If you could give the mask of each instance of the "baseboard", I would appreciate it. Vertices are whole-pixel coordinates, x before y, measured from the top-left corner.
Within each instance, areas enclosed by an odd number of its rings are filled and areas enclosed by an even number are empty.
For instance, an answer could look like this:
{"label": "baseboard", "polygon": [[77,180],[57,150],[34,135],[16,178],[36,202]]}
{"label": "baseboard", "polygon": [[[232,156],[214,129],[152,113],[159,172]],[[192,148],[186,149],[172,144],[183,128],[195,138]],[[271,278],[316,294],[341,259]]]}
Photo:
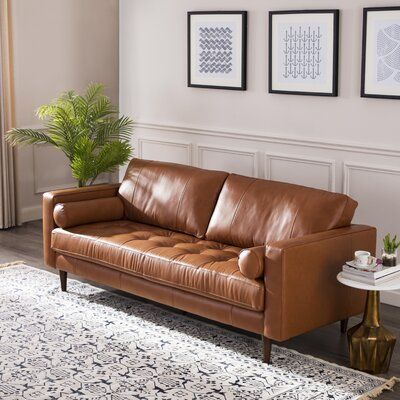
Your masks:
{"label": "baseboard", "polygon": [[20,224],[31,221],[38,220],[42,218],[42,208],[41,203],[40,205],[22,208],[18,216],[18,224]]}
{"label": "baseboard", "polygon": [[381,294],[381,302],[387,304],[398,307],[400,307],[400,291],[382,291]]}

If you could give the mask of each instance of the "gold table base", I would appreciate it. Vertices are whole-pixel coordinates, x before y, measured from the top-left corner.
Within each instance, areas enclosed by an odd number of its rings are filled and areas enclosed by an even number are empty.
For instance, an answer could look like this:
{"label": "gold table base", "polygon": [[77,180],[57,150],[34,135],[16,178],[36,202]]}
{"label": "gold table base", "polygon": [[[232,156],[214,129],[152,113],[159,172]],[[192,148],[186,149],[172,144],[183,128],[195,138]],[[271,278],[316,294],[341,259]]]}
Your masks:
{"label": "gold table base", "polygon": [[350,364],[352,368],[371,373],[376,374],[386,373],[388,371],[393,351],[396,341],[396,336],[380,325],[379,306],[380,300],[379,291],[368,291],[366,305],[364,313],[363,321],[359,324],[350,329],[347,333],[350,358]]}

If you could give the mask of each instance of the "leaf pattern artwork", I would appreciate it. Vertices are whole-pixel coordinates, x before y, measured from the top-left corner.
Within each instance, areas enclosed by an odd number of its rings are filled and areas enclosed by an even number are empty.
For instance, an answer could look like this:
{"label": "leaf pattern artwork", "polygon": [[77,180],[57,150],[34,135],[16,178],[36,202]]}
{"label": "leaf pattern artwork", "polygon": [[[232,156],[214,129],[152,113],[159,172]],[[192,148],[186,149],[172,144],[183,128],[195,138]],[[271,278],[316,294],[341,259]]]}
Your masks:
{"label": "leaf pattern artwork", "polygon": [[322,35],[320,26],[313,30],[310,25],[306,28],[302,28],[302,26],[295,28],[292,26],[285,30],[283,40],[284,67],[283,76],[285,78],[302,79],[304,80],[308,78],[315,80],[317,77],[321,76],[322,50]]}
{"label": "leaf pattern artwork", "polygon": [[395,82],[400,83],[400,24],[392,24],[385,28],[381,28],[378,32],[376,41],[377,67],[376,78],[379,83],[387,80],[392,77]]}

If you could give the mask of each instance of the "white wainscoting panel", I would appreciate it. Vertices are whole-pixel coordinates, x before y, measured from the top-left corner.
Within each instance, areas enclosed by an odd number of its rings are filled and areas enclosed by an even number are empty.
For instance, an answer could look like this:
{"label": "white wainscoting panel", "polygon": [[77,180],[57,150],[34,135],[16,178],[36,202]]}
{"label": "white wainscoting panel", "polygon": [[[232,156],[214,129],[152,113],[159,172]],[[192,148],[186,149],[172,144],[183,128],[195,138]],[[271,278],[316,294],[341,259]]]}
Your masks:
{"label": "white wainscoting panel", "polygon": [[279,135],[272,132],[260,132],[240,130],[240,131],[233,130],[201,128],[189,126],[182,126],[170,125],[148,122],[135,122],[135,128],[145,130],[152,132],[163,132],[169,134],[178,134],[203,136],[236,140],[245,140],[254,143],[258,142],[279,145],[285,145],[296,146],[304,148],[311,148],[315,149],[319,152],[323,149],[354,153],[394,157],[400,157],[400,146],[384,146],[359,143],[355,143],[321,139],[284,135]]}
{"label": "white wainscoting panel", "polygon": [[227,171],[233,173],[254,177],[258,177],[260,176],[258,164],[258,155],[257,151],[222,147],[211,145],[201,145],[197,145],[197,166],[203,168]]}
{"label": "white wainscoting panel", "polygon": [[34,183],[34,189],[36,194],[40,194],[48,191],[76,186],[76,182],[71,175],[71,171],[69,167],[69,163],[67,157],[59,150],[49,145],[33,145],[33,161]]}
{"label": "white wainscoting panel", "polygon": [[179,163],[188,165],[192,165],[192,147],[190,143],[180,142],[176,142],[139,138],[137,139],[138,147],[138,157],[145,159]]}
{"label": "white wainscoting panel", "polygon": [[359,204],[355,217],[357,221],[376,226],[382,226],[382,231],[393,232],[398,232],[400,229],[400,168],[379,166],[370,164],[352,163],[349,162],[344,164],[344,193],[358,200]]}
{"label": "white wainscoting panel", "polygon": [[[344,192],[359,201],[359,205],[356,212],[355,222],[357,222],[379,227],[378,232],[378,253],[380,250],[383,237],[386,233],[396,234],[400,233],[400,168],[380,166],[369,164],[348,162],[344,164]],[[400,292],[382,292],[382,300],[389,304],[400,306]]]}
{"label": "white wainscoting panel", "polygon": [[265,163],[266,179],[297,184],[335,192],[335,160],[324,159],[306,156],[302,156],[276,153],[267,153],[265,156]]}

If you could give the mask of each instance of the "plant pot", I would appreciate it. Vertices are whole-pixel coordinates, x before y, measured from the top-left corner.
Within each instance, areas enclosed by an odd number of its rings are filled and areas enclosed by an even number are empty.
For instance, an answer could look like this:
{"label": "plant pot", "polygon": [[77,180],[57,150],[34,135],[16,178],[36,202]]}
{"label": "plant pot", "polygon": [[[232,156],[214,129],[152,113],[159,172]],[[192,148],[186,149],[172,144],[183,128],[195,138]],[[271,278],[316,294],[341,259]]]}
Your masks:
{"label": "plant pot", "polygon": [[383,266],[390,267],[396,266],[397,264],[397,252],[391,253],[386,253],[384,250],[382,253],[382,262]]}

